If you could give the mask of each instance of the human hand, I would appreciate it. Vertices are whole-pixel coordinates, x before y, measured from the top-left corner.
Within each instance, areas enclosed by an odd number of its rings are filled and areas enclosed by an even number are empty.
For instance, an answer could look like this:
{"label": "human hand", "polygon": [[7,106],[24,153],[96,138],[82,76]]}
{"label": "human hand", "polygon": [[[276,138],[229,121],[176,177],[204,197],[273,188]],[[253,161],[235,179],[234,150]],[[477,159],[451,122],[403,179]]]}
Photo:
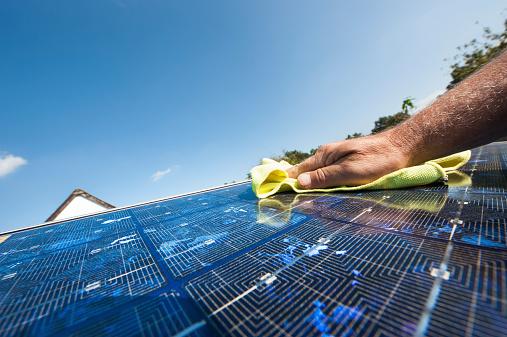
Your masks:
{"label": "human hand", "polygon": [[393,134],[388,131],[379,134],[323,145],[317,150],[316,154],[288,170],[289,177],[298,179],[299,185],[305,189],[323,188],[341,186],[355,186],[368,183],[396,170],[412,165],[410,151],[395,138]]}

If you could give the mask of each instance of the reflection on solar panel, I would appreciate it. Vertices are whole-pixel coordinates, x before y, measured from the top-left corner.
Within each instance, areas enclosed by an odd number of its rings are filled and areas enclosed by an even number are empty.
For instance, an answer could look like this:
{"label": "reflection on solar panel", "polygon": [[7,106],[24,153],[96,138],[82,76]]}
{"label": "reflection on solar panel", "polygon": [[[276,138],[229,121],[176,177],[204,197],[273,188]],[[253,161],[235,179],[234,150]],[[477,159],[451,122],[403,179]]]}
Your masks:
{"label": "reflection on solar panel", "polygon": [[241,336],[349,336],[452,335],[502,336],[507,332],[507,243],[507,143],[497,143],[475,150],[471,162],[459,173],[450,176],[448,186],[439,185],[399,191],[377,191],[345,194],[279,195],[258,202],[248,184],[241,184],[17,232],[0,238],[0,335],[67,336],[98,336],[165,335],[188,336],[222,335]]}

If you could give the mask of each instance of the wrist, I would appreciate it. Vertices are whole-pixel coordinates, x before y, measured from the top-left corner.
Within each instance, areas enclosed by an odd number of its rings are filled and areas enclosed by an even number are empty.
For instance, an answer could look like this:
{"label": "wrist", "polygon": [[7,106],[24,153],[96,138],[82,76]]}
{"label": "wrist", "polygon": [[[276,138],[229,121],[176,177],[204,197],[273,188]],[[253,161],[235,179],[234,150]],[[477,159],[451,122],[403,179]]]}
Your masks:
{"label": "wrist", "polygon": [[427,160],[424,158],[423,151],[420,150],[424,148],[422,144],[423,142],[419,134],[408,123],[404,123],[382,133],[388,143],[392,148],[398,152],[406,167],[417,165]]}

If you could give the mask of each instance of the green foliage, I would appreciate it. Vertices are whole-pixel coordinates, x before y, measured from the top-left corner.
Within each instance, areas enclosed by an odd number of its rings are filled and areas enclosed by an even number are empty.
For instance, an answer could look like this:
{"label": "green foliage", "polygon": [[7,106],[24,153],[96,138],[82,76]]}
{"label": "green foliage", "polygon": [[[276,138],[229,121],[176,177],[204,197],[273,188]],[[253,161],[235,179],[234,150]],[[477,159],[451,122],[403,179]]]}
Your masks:
{"label": "green foliage", "polygon": [[384,116],[379,118],[375,121],[375,125],[371,132],[373,134],[375,134],[390,128],[404,121],[410,117],[410,113],[401,112],[399,112],[393,115]]}
{"label": "green foliage", "polygon": [[462,54],[454,56],[455,63],[451,65],[451,73],[452,79],[447,88],[450,89],[498,55],[507,48],[507,19],[504,24],[504,31],[497,34],[491,32],[490,28],[484,28],[484,41],[480,42],[476,39],[474,39],[468,43],[457,48]]}
{"label": "green foliage", "polygon": [[279,161],[284,160],[288,162],[293,165],[297,164],[303,161],[314,154],[315,154],[316,150],[317,149],[312,149],[308,152],[303,152],[298,150],[284,151],[282,155],[278,157],[272,158]]}
{"label": "green foliage", "polygon": [[371,132],[373,134],[375,134],[390,128],[410,118],[410,113],[415,107],[413,102],[413,98],[407,98],[402,102],[401,111],[395,114],[381,117],[375,121],[375,125]]}
{"label": "green foliage", "polygon": [[402,102],[402,112],[405,113],[409,113],[412,109],[416,108],[415,107],[413,103],[413,98],[409,98],[411,97],[407,98]]}
{"label": "green foliage", "polygon": [[351,135],[349,133],[346,138],[346,139],[350,139],[362,137],[363,135],[362,133],[358,133],[356,132]]}

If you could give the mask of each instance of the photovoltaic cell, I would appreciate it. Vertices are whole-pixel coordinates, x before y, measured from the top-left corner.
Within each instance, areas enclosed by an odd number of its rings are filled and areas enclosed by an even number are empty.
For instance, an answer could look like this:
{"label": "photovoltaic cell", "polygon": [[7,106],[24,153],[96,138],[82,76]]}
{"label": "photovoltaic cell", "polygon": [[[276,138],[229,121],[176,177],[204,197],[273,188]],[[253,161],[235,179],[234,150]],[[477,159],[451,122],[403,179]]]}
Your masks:
{"label": "photovoltaic cell", "polygon": [[257,201],[248,182],[67,221],[0,235],[0,336],[7,336],[264,336],[502,336],[507,332],[507,191],[507,143],[495,143],[475,150],[471,161],[459,172],[450,175],[448,185],[434,185],[410,189],[337,194],[282,194]]}

